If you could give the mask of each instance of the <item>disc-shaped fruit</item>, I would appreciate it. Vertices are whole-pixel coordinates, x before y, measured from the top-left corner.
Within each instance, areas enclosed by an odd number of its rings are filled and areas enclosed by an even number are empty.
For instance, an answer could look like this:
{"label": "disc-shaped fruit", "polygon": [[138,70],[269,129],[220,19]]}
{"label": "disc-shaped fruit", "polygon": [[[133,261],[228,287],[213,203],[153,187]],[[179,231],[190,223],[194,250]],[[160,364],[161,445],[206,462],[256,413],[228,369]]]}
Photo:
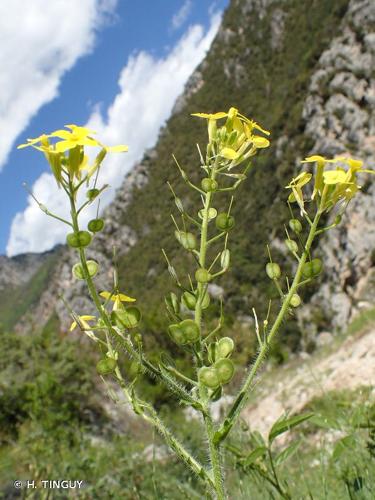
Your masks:
{"label": "disc-shaped fruit", "polygon": [[216,361],[214,367],[218,375],[220,382],[220,383],[225,384],[229,382],[232,378],[235,370],[233,362],[229,359],[227,358],[226,358]]}

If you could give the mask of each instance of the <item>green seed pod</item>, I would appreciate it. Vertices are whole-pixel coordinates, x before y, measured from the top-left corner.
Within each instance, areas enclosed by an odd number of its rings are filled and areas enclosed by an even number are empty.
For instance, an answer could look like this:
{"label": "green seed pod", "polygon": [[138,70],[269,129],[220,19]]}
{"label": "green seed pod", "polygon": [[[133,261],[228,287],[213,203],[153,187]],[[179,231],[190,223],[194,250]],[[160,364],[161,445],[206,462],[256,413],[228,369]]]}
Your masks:
{"label": "green seed pod", "polygon": [[199,339],[200,335],[200,329],[196,322],[194,320],[190,319],[184,319],[179,325],[179,326],[182,331],[187,342],[191,343],[195,342]]}
{"label": "green seed pod", "polygon": [[194,310],[196,305],[196,299],[195,295],[191,292],[189,292],[187,291],[183,293],[182,298],[183,304],[190,310]]}
{"label": "green seed pod", "polygon": [[199,268],[195,273],[195,277],[198,283],[207,283],[211,279],[211,275],[210,274],[207,270],[203,268]]}
{"label": "green seed pod", "polygon": [[[82,263],[77,263],[73,266],[72,271],[73,275],[78,279],[83,280],[85,279],[83,268],[81,264]],[[97,262],[92,260],[88,260],[87,262],[87,266],[89,274],[90,277],[94,277],[97,273],[99,268],[99,266]]]}
{"label": "green seed pod", "polygon": [[90,201],[94,200],[100,193],[100,190],[98,189],[91,189],[87,191],[86,196]]}
{"label": "green seed pod", "polygon": [[214,368],[215,368],[221,384],[225,384],[229,382],[232,378],[234,374],[235,368],[233,363],[230,359],[224,358],[226,359],[221,359],[215,362]]}
{"label": "green seed pod", "polygon": [[168,327],[168,331],[171,338],[176,344],[181,345],[182,345],[186,343],[186,337],[179,324],[173,324]]}
{"label": "green seed pod", "polygon": [[118,327],[121,328],[131,329],[136,327],[138,325],[141,318],[141,314],[138,308],[134,306],[131,306],[125,309],[118,309],[111,312],[111,318]]}
{"label": "green seed pod", "polygon": [[209,178],[203,178],[201,182],[201,186],[203,191],[208,192],[216,191],[218,188],[218,184],[216,180]]}
{"label": "green seed pod", "polygon": [[312,269],[314,276],[316,276],[320,274],[323,268],[323,264],[321,260],[317,258],[316,258],[311,261]]}
{"label": "green seed pod", "polygon": [[191,251],[192,250],[196,249],[197,244],[196,239],[193,233],[189,232],[185,232],[187,233],[183,233],[181,237],[181,243],[184,248]]}
{"label": "green seed pod", "polygon": [[210,303],[210,296],[208,290],[207,288],[203,297],[201,305],[202,309],[207,309],[209,307]]}
{"label": "green seed pod", "polygon": [[280,278],[281,274],[281,270],[279,265],[277,263],[269,262],[266,266],[266,272],[269,278],[272,279],[276,279]]}
{"label": "green seed pod", "polygon": [[221,231],[228,231],[234,227],[234,223],[235,223],[234,217],[224,212],[217,214],[217,216],[215,222],[217,229]]}
{"label": "green seed pod", "polygon": [[226,270],[229,268],[230,260],[230,250],[228,249],[226,249],[221,252],[220,260],[221,268]]}
{"label": "green seed pod", "polygon": [[335,218],[334,223],[335,225],[339,225],[340,224],[342,220],[342,216],[341,215],[337,215]]}
{"label": "green seed pod", "polygon": [[225,358],[229,357],[232,352],[234,348],[234,343],[232,339],[228,337],[224,337],[218,341],[216,345],[216,358],[218,359]]}
{"label": "green seed pod", "polygon": [[312,278],[314,275],[311,262],[307,262],[303,265],[302,272],[302,276],[306,279]]}
{"label": "green seed pod", "polygon": [[85,231],[79,231],[76,233],[69,233],[67,236],[66,240],[68,245],[74,248],[79,248],[88,246],[91,242],[92,238],[89,232]]}
{"label": "green seed pod", "polygon": [[292,295],[290,302],[291,306],[296,308],[297,307],[301,304],[301,299],[299,295],[295,293],[295,294]]}
{"label": "green seed pod", "polygon": [[285,244],[289,251],[293,253],[297,253],[298,251],[298,245],[296,241],[290,239],[286,239],[285,242]]}
{"label": "green seed pod", "polygon": [[112,358],[107,357],[102,359],[96,364],[96,369],[99,375],[106,375],[112,373],[115,369],[117,365],[117,361],[116,360]]}
{"label": "green seed pod", "polygon": [[213,367],[201,367],[198,373],[198,377],[201,383],[207,387],[212,389],[216,389],[220,385],[220,381],[219,376],[217,370]]}
{"label": "green seed pod", "polygon": [[97,219],[93,219],[89,221],[88,226],[89,231],[90,231],[93,233],[99,232],[103,229],[104,225],[104,220],[99,218]]}
{"label": "green seed pod", "polygon": [[302,230],[302,226],[301,222],[297,219],[292,219],[290,220],[289,221],[289,226],[294,233],[299,234]]}

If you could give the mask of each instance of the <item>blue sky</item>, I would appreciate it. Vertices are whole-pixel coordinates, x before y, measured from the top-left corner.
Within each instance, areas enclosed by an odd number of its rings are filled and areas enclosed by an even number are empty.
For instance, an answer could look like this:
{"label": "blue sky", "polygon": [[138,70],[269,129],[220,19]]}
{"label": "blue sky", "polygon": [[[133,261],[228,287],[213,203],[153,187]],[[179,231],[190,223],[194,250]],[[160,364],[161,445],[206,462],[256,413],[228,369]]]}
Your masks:
{"label": "blue sky", "polygon": [[[127,157],[127,166],[121,171],[118,158],[112,167],[117,174],[108,180],[115,187],[119,185],[124,174],[141,155],[144,149],[154,143],[160,126],[169,115],[175,96],[179,95],[188,76],[203,56],[217,30],[220,14],[227,5],[229,0],[137,0],[85,0],[74,4],[84,11],[73,14],[70,19],[77,20],[76,28],[69,27],[56,34],[56,48],[48,49],[48,42],[55,34],[49,20],[34,29],[32,11],[24,33],[25,39],[11,39],[1,21],[0,26],[0,44],[0,63],[7,58],[7,50],[18,51],[13,60],[18,67],[9,66],[8,89],[3,90],[0,83],[0,110],[5,110],[0,118],[5,139],[0,147],[3,163],[0,175],[0,253],[16,254],[20,252],[46,250],[63,239],[63,228],[57,227],[54,221],[41,219],[21,185],[25,181],[45,200],[50,195],[59,209],[58,197],[45,193],[52,181],[47,174],[48,166],[36,151],[29,149],[17,151],[14,146],[30,137],[59,128],[68,123],[93,124],[110,141],[127,143],[132,149],[130,124],[126,121],[126,114],[144,116],[150,107],[151,94],[155,88],[155,103],[166,99],[152,117],[147,119],[143,127],[150,126],[150,132],[133,136],[134,154]],[[0,18],[6,3],[10,3],[5,15],[9,16],[9,9],[15,9],[14,17],[6,20],[8,24],[17,19],[17,4],[23,0],[5,0],[0,9]],[[47,16],[57,15],[60,1],[56,0]],[[41,81],[33,81],[35,68],[42,71]],[[173,88],[162,89],[172,79],[176,82]],[[35,4],[37,10],[40,0],[29,0],[26,5]],[[137,103],[133,103],[129,95],[132,90]],[[10,100],[2,103],[2,94]],[[33,57],[40,57],[33,67]],[[42,58],[40,47],[46,48]],[[35,52],[31,51],[35,39]]]}

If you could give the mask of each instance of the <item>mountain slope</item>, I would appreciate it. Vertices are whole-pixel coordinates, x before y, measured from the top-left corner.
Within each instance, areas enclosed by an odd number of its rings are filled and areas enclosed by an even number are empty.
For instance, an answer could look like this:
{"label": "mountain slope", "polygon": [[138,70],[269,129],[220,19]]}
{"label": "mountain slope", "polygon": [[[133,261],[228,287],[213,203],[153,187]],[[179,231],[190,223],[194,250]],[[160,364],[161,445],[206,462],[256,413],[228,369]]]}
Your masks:
{"label": "mountain slope", "polygon": [[[266,260],[265,243],[272,241],[275,255],[284,266],[289,266],[277,243],[283,234],[283,225],[288,218],[284,187],[296,169],[297,161],[313,151],[328,156],[345,152],[371,159],[374,133],[374,77],[373,73],[374,41],[373,28],[375,6],[370,0],[250,0],[233,0],[225,13],[220,30],[206,58],[192,76],[170,119],[161,133],[157,145],[126,178],[113,203],[105,212],[106,228],[90,249],[89,255],[101,261],[100,286],[108,286],[113,243],[118,247],[120,277],[125,291],[138,298],[143,314],[143,326],[150,343],[164,344],[166,322],[163,310],[163,296],[172,286],[159,248],[164,247],[178,271],[182,272],[185,264],[174,237],[169,213],[175,209],[165,181],[170,180],[187,208],[192,212],[197,204],[180,180],[171,157],[173,152],[193,180],[198,178],[199,163],[195,148],[197,141],[204,145],[205,125],[189,115],[193,112],[224,110],[233,105],[271,131],[272,147],[258,157],[234,207],[237,231],[232,236],[233,269],[220,283],[224,290],[227,324],[232,327],[247,321],[250,307],[255,306],[260,314],[274,293],[263,271]],[[306,291],[305,301],[313,295],[311,304],[304,308],[299,320],[302,326],[314,324],[312,332],[331,327],[332,321],[340,327],[356,310],[356,302],[372,302],[374,296],[366,284],[374,270],[371,252],[375,247],[374,187],[365,184],[364,193],[352,207],[342,229],[328,236],[322,245],[326,269],[322,285]],[[77,258],[71,250],[65,249],[58,257],[58,263],[33,306],[18,324],[19,329],[26,328],[30,316],[43,323],[56,312],[64,326],[69,322],[65,308],[56,298],[62,292],[75,310],[87,313],[91,308],[82,284],[73,281],[70,268]],[[286,339],[292,349],[297,348],[302,338],[297,322],[289,324]],[[332,303],[327,302],[328,292],[333,294]],[[360,237],[366,227],[366,238]]]}

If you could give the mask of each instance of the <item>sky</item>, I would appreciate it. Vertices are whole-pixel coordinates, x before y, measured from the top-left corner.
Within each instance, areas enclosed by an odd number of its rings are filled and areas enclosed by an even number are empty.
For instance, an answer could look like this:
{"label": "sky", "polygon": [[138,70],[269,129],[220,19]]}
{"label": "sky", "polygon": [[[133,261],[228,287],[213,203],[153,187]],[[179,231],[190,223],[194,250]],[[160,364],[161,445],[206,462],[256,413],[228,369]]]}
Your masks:
{"label": "sky", "polygon": [[[175,100],[182,92],[189,76],[204,57],[217,32],[222,13],[230,0],[84,0],[55,0],[49,3],[42,0],[1,0],[0,5],[0,148],[0,253],[12,256],[22,253],[47,251],[65,240],[66,229],[63,224],[44,215],[23,187],[25,181],[40,202],[63,217],[68,215],[67,203],[49,171],[49,167],[41,154],[31,148],[16,150],[17,145],[44,132],[50,132],[72,123],[91,126],[97,133],[104,144],[128,144],[130,153],[108,157],[101,181],[109,183],[111,187],[104,196],[102,206],[110,202],[125,175],[142,156],[145,150],[155,144],[159,129],[169,117]],[[94,215],[88,211],[83,218],[83,224]]]}

